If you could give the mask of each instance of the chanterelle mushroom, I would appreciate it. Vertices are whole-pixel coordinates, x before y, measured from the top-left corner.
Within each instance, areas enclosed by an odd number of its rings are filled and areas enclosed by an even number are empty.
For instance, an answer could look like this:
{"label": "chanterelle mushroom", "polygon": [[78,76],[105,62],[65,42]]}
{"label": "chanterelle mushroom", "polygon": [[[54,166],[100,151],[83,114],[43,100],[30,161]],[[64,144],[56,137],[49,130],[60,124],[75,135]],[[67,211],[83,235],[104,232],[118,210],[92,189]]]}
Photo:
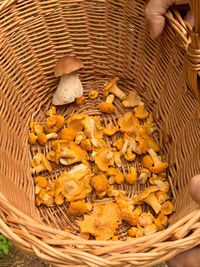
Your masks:
{"label": "chanterelle mushroom", "polygon": [[160,212],[161,208],[161,206],[157,199],[154,193],[160,189],[156,186],[150,186],[146,188],[141,194],[134,198],[134,203],[136,203],[141,202],[141,201],[146,203],[152,207],[156,214],[158,214]]}
{"label": "chanterelle mushroom", "polygon": [[113,158],[114,154],[111,149],[104,147],[102,148],[96,153],[95,158],[95,163],[100,170],[105,172],[105,170],[106,172],[109,166],[114,164],[114,162]]}
{"label": "chanterelle mushroom", "polygon": [[51,165],[49,161],[47,159],[44,154],[40,153],[37,153],[33,158],[31,162],[32,169],[32,173],[34,174],[38,174],[43,171],[46,170],[48,170],[50,173],[52,170]]}
{"label": "chanterelle mushroom", "polygon": [[106,96],[109,94],[107,93],[111,93],[113,94],[120,99],[123,100],[126,98],[126,94],[122,91],[121,91],[117,85],[117,81],[119,81],[119,79],[120,78],[116,77],[114,79],[109,82],[108,82],[103,91],[103,95]]}
{"label": "chanterelle mushroom", "polygon": [[55,67],[55,72],[54,70],[55,77],[60,77],[61,75],[60,81],[58,85],[58,87],[53,97],[53,102],[52,100],[53,105],[62,105],[73,102],[76,98],[80,98],[83,94],[83,88],[80,80],[78,76],[78,75],[74,72],[83,67],[83,64],[78,58],[70,56],[66,56],[58,60],[58,61]]}
{"label": "chanterelle mushroom", "polygon": [[82,233],[88,233],[94,236],[95,236],[96,240],[107,240],[113,237],[115,232],[119,225],[120,224],[122,223],[120,211],[116,203],[113,203],[109,202],[103,205],[99,203],[94,203],[93,208],[94,206],[93,211],[91,215],[84,215],[84,220],[82,221],[78,221],[78,224],[81,229]]}
{"label": "chanterelle mushroom", "polygon": [[138,95],[136,91],[131,91],[124,101],[121,103],[126,107],[134,107],[138,105],[141,101],[141,99],[139,95]]}

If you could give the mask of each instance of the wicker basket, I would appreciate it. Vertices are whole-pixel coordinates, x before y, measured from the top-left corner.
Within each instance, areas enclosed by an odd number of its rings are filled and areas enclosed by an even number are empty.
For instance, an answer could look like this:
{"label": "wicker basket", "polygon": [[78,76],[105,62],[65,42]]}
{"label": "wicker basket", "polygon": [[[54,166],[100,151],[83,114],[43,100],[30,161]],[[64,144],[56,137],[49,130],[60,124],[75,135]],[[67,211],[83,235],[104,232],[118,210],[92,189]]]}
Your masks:
{"label": "wicker basket", "polygon": [[[199,110],[200,38],[200,1],[190,1],[195,15],[195,27],[194,31],[181,17],[178,11],[172,9],[167,12],[167,24],[161,37],[156,41],[151,41],[146,25],[144,15],[145,0],[17,0],[3,0],[0,6],[0,151],[0,232],[11,240],[16,246],[57,266],[127,266],[150,266],[172,257],[182,251],[200,244],[200,210],[189,196],[187,187],[191,177],[200,172],[200,114]],[[152,112],[159,128],[160,145],[164,150],[170,165],[169,174],[174,201],[175,212],[171,218],[169,227],[161,232],[129,241],[123,241],[126,229],[120,228],[121,241],[108,241],[82,240],[76,235],[78,228],[69,215],[65,206],[54,208],[36,208],[34,201],[34,184],[31,174],[30,159],[37,150],[48,151],[49,147],[42,148],[38,146],[31,150],[27,140],[30,118],[39,121],[43,120],[45,112],[49,109],[58,80],[53,73],[55,62],[65,54],[75,55],[83,61],[85,66],[80,75],[86,96],[91,89],[102,90],[104,83],[114,76],[120,76],[120,86],[127,92],[136,89]],[[99,114],[97,107],[98,101],[102,101],[102,96],[96,101],[88,100],[85,105],[78,106],[74,104],[59,108],[57,112],[68,118],[73,112],[85,112],[89,114]],[[115,122],[123,111],[120,101],[116,102],[118,106],[115,116],[102,118],[106,122],[109,118]],[[134,190],[141,189],[126,186],[125,190],[132,194]],[[62,231],[68,227],[72,229],[73,235]],[[52,174],[52,178],[59,175],[61,168]],[[88,245],[84,249],[74,245]],[[124,164],[124,170],[129,167]]]}

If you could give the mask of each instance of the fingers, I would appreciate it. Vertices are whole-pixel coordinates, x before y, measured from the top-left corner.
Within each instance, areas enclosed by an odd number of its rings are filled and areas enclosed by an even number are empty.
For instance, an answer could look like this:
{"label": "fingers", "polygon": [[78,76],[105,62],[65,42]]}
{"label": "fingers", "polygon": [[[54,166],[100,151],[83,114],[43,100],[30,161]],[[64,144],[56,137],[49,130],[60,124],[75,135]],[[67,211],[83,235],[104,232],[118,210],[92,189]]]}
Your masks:
{"label": "fingers", "polygon": [[194,200],[194,201],[200,205],[200,175],[196,175],[198,176],[195,176],[191,179],[189,187],[189,191],[191,196]]}
{"label": "fingers", "polygon": [[164,16],[163,16],[169,7],[174,3],[178,5],[188,3],[188,0],[150,0],[150,1],[145,10],[145,15],[150,28],[150,35],[152,39],[155,39],[160,35],[163,30],[165,24],[165,20]]}
{"label": "fingers", "polygon": [[195,23],[194,22],[194,17],[192,11],[191,10],[189,11],[188,12],[185,17],[184,19],[185,19],[193,28]]}
{"label": "fingers", "polygon": [[167,262],[168,266],[171,267],[199,267],[200,257],[200,247],[198,246],[191,249],[179,254],[173,258],[168,261]]}

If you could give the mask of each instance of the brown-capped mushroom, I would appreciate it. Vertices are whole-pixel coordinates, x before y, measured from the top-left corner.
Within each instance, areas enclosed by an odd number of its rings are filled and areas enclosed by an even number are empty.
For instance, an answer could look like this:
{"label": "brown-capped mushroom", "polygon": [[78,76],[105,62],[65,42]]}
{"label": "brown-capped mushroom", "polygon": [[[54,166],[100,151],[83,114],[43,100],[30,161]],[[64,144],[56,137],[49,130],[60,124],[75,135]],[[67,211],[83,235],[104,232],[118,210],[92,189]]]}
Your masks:
{"label": "brown-capped mushroom", "polygon": [[61,77],[56,91],[54,94],[52,103],[54,104],[52,105],[62,105],[70,103],[75,101],[76,98],[80,98],[83,94],[83,87],[79,78],[77,74],[76,73],[77,70],[83,67],[83,64],[80,59],[70,56],[64,56],[63,58],[59,59],[55,67],[55,72],[54,70],[55,77]]}

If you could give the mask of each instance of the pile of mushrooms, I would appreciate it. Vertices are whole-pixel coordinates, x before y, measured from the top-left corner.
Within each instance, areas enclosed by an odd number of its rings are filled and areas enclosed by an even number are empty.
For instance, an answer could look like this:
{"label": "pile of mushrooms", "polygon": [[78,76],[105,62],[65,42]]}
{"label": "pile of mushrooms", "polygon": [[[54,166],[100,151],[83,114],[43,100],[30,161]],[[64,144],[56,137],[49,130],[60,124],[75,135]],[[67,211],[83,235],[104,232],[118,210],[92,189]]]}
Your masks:
{"label": "pile of mushrooms", "polygon": [[[162,230],[167,224],[168,217],[173,211],[173,205],[170,199],[166,170],[169,164],[162,159],[160,148],[153,136],[156,127],[151,114],[147,110],[136,91],[131,91],[128,96],[117,86],[119,79],[116,77],[105,86],[103,94],[106,99],[99,106],[99,110],[104,113],[115,113],[114,98],[119,98],[124,106],[131,109],[118,119],[117,126],[110,122],[104,128],[98,116],[90,116],[84,113],[74,113],[66,122],[63,116],[56,114],[56,108],[52,106],[46,113],[47,117],[44,127],[37,122],[31,121],[30,126],[29,140],[30,144],[35,145],[37,140],[43,146],[52,141],[52,147],[47,154],[37,153],[31,161],[32,173],[35,177],[36,206],[44,205],[48,206],[68,204],[68,211],[70,215],[76,217],[83,216],[82,220],[76,221],[82,233],[89,239],[91,234],[98,240],[118,240],[116,232],[120,224],[124,221],[131,226],[128,232],[129,238],[136,238]],[[59,84],[53,98],[53,105],[62,105],[73,102],[83,95],[83,88],[76,71],[84,66],[81,61],[73,57],[64,57],[57,62],[55,69],[55,77],[61,76]],[[52,181],[48,180],[45,176],[60,164],[64,166],[71,167],[70,171],[65,170],[58,178]],[[130,197],[118,186],[124,184],[134,189],[136,182],[146,187],[143,191]],[[88,202],[86,197],[90,194],[95,194],[98,199],[107,198],[106,204]],[[106,139],[111,137],[120,132],[120,137],[111,145],[107,144]],[[124,161],[128,161],[130,168],[125,174],[122,168]],[[88,96],[92,100],[99,96],[97,91],[91,91]],[[143,202],[151,208],[147,213],[143,211]],[[135,163],[137,158],[141,159],[142,165],[139,169]]]}

